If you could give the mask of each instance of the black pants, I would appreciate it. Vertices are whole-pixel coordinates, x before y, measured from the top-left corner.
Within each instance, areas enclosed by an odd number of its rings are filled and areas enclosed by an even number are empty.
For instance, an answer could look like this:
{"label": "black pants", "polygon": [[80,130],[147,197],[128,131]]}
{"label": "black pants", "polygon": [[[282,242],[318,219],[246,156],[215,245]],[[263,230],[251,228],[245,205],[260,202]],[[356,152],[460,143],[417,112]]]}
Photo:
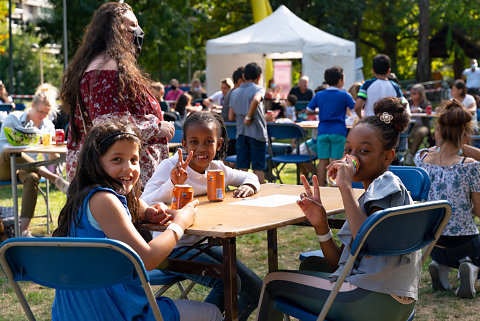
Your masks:
{"label": "black pants", "polygon": [[461,260],[468,256],[473,264],[480,267],[480,236],[476,234],[476,236],[465,242],[457,245],[453,247],[444,247],[442,248],[435,246],[430,255],[437,263],[458,269]]}

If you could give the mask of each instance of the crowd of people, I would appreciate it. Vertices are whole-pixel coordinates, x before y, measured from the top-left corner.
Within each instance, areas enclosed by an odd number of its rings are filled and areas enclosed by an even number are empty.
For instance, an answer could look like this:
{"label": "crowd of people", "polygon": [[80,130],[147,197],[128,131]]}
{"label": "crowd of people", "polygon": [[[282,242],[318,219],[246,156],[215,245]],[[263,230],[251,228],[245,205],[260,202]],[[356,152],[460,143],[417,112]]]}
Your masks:
{"label": "crowd of people", "polygon": [[[456,80],[451,87],[451,100],[444,101],[435,109],[427,99],[425,87],[418,83],[409,89],[409,101],[392,75],[389,56],[379,54],[373,58],[373,79],[353,84],[347,92],[342,66],[332,66],[324,72],[325,82],[314,91],[309,88],[309,78],[303,75],[281,103],[275,81],[270,81],[266,91],[262,85],[262,68],[254,62],[239,67],[220,83],[220,90],[208,96],[199,79],[194,79],[189,90],[183,91],[177,79],[171,79],[168,93],[160,82],[153,82],[136,63],[145,36],[131,7],[125,3],[110,2],[100,6],[87,27],[82,42],[65,72],[60,95],[63,110],[69,115],[67,146],[67,180],[43,167],[17,172],[23,184],[21,231],[23,236],[32,236],[27,229],[34,212],[39,179],[44,176],[68,195],[53,236],[111,238],[125,242],[137,252],[148,270],[156,269],[167,257],[185,257],[185,248],[199,242],[199,237],[184,234],[184,230],[194,224],[199,202],[194,200],[181,209],[173,210],[166,206],[175,185],[193,185],[195,196],[206,194],[207,170],[220,168],[225,174],[225,185],[235,186],[234,197],[250,197],[259,191],[264,182],[268,141],[267,123],[279,118],[293,123],[304,116],[320,121],[315,136],[305,143],[320,162],[310,177],[301,176],[305,190],[297,204],[313,227],[325,257],[312,257],[303,263],[300,270],[268,273],[263,281],[244,262],[236,261],[239,289],[238,306],[239,320],[246,321],[256,308],[258,320],[282,320],[282,314],[274,309],[272,298],[285,297],[313,313],[318,313],[341,270],[358,231],[369,215],[382,209],[413,203],[405,185],[387,169],[396,160],[399,142],[409,140],[405,162],[425,169],[432,180],[427,200],[448,200],[454,205],[451,217],[431,255],[432,261],[428,267],[433,290],[450,290],[449,269],[458,269],[460,284],[454,293],[461,298],[473,298],[480,264],[480,236],[473,217],[480,216],[480,150],[468,145],[469,137],[477,130],[477,101],[479,97],[480,73],[475,58],[464,72],[466,80]],[[328,314],[327,319],[366,320],[356,308],[369,309],[381,320],[404,320],[410,315],[417,299],[421,262],[420,250],[408,254],[383,258],[360,258],[345,281],[346,287]],[[52,310],[53,320],[76,318],[110,320],[154,320],[153,313],[138,283],[127,281],[120,285],[89,291],[57,290]],[[211,289],[204,302],[177,300],[161,297],[156,300],[165,320],[221,320],[225,309],[223,280],[206,276],[180,274]],[[7,143],[3,127],[25,126],[30,122],[42,132],[49,133],[55,128],[47,116],[55,110],[56,88],[45,83],[37,89],[31,108],[22,113],[13,112],[3,121],[0,136],[0,149]],[[335,175],[345,209],[346,221],[338,233],[339,244],[333,239],[321,198],[319,186],[326,186],[328,175]],[[202,243],[196,249],[195,261],[217,263],[223,261],[223,248]],[[169,224],[164,232],[145,236],[136,231],[134,222]],[[167,146],[176,129],[183,129],[182,147],[171,157]],[[0,179],[10,179],[10,154],[3,152],[0,158]],[[353,197],[352,182],[361,182],[366,192],[358,200]],[[225,121],[235,122],[237,137],[228,137]],[[431,118],[417,115],[433,109],[437,119],[432,133]],[[237,154],[235,169],[223,162],[225,155]],[[21,153],[16,162],[33,162],[36,156]],[[4,85],[0,83],[0,100],[9,101]],[[354,155],[362,165],[358,168],[345,155]],[[306,103],[303,111],[295,107],[301,102]],[[348,131],[346,120],[354,119]]]}

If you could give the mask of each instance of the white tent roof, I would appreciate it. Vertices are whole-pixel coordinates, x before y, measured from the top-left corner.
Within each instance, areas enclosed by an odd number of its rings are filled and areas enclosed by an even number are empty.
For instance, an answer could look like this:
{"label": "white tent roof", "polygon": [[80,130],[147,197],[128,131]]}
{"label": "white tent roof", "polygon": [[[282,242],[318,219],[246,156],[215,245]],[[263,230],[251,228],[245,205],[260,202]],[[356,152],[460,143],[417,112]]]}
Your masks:
{"label": "white tent roof", "polygon": [[327,33],[307,23],[295,15],[286,7],[282,5],[270,15],[262,20],[242,30],[214,39],[208,40],[206,44],[207,62],[207,92],[210,94],[219,89],[221,79],[231,76],[236,68],[250,62],[256,62],[263,66],[265,58],[273,57],[277,55],[279,59],[295,59],[302,58],[302,74],[310,77],[309,87],[313,89],[324,81],[324,71],[335,64],[343,67],[345,75],[345,85],[347,89],[355,80],[355,43]]}
{"label": "white tent roof", "polygon": [[207,54],[225,54],[286,52],[321,53],[328,53],[346,56],[355,56],[355,47],[354,42],[343,39],[323,31],[309,24],[298,17],[289,10],[286,6],[282,5],[270,15],[259,22],[252,25],[246,28],[228,35],[207,41],[206,48]]}

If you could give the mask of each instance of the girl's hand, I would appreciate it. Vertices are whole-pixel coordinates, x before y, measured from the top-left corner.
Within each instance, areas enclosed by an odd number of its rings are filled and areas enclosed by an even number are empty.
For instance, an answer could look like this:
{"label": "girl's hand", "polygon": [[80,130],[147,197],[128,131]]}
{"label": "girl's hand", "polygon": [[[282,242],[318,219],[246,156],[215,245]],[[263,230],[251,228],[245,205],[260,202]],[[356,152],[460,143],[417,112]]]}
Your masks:
{"label": "girl's hand", "polygon": [[318,180],[316,175],[313,176],[313,192],[305,176],[301,174],[301,179],[306,192],[300,195],[301,199],[297,201],[298,206],[299,206],[309,221],[315,229],[320,231],[320,235],[326,234],[329,229],[325,209],[321,201],[320,193],[320,189],[318,184]]}
{"label": "girl's hand", "polygon": [[184,184],[188,177],[188,174],[186,170],[188,166],[188,165],[193,157],[193,151],[190,152],[186,160],[184,162],[183,159],[183,154],[181,149],[179,148],[178,150],[179,160],[175,167],[172,169],[171,174],[171,180],[174,185],[180,184]]}
{"label": "girl's hand", "polygon": [[336,178],[336,185],[340,188],[345,188],[349,186],[351,187],[353,177],[355,173],[354,166],[351,159],[347,157],[346,160],[343,158],[339,160],[336,160],[332,162],[326,167],[327,171],[327,176],[331,177]]}
{"label": "girl's hand", "polygon": [[165,137],[170,141],[174,136],[175,132],[175,128],[173,123],[171,122],[165,121],[161,121],[159,125],[159,126],[161,130],[160,137]]}
{"label": "girl's hand", "polygon": [[163,203],[158,203],[145,209],[144,215],[145,219],[148,223],[151,223],[163,225],[170,221],[172,217],[171,215],[164,212],[169,208]]}
{"label": "girl's hand", "polygon": [[167,209],[165,213],[172,215],[173,219],[172,223],[173,222],[181,226],[184,230],[194,224],[196,215],[198,211],[197,207],[199,203],[198,199],[194,199],[194,200],[185,205],[182,209],[177,210]]}
{"label": "girl's hand", "polygon": [[254,194],[255,192],[253,188],[249,185],[246,184],[242,185],[233,192],[233,195],[235,198],[248,197]]}

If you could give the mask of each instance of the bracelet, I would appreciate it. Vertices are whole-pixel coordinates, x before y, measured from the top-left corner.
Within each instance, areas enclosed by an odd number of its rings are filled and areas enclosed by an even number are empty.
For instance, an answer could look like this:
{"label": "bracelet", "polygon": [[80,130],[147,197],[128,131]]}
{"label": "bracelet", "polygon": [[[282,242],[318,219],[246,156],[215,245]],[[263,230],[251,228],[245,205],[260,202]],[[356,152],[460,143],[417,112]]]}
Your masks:
{"label": "bracelet", "polygon": [[252,117],[250,117],[247,115],[246,117],[245,115],[245,120],[249,121],[250,119],[251,121]]}
{"label": "bracelet", "polygon": [[331,239],[332,237],[332,233],[330,229],[327,234],[321,235],[317,235],[318,241],[321,242],[325,242]]}
{"label": "bracelet", "polygon": [[173,230],[176,234],[178,238],[178,240],[180,240],[184,234],[184,231],[182,227],[176,223],[173,223],[173,222],[168,225],[167,229]]}

